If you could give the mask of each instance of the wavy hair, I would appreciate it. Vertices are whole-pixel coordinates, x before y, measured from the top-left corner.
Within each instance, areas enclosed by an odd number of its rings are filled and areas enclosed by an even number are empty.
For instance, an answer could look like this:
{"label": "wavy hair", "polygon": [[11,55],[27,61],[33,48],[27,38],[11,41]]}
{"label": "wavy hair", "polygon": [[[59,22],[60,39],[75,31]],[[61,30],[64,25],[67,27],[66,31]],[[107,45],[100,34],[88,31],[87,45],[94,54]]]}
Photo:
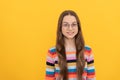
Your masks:
{"label": "wavy hair", "polygon": [[62,29],[61,31],[62,26],[62,22],[64,17],[68,15],[74,16],[76,18],[78,27],[78,32],[75,36],[75,40],[76,52],[76,61],[77,75],[77,80],[82,80],[82,75],[84,68],[85,64],[84,55],[84,48],[85,44],[82,33],[81,28],[81,26],[80,21],[78,16],[74,11],[70,10],[66,10],[62,12],[59,17],[57,27],[57,31],[56,42],[56,46],[55,44],[56,48],[56,51],[58,55],[58,64],[60,68],[60,79],[67,80],[68,80],[68,76],[67,63],[65,51],[65,45],[64,47],[65,42],[64,39],[64,35],[62,33]]}

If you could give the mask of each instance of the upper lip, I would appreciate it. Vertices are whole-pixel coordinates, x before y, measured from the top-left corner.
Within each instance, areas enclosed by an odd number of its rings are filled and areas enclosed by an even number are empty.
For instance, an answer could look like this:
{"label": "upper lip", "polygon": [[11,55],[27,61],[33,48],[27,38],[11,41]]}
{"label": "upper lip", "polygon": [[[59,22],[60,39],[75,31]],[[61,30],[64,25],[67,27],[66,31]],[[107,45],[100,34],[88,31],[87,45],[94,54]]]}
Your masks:
{"label": "upper lip", "polygon": [[69,33],[74,33],[72,32],[66,32]]}

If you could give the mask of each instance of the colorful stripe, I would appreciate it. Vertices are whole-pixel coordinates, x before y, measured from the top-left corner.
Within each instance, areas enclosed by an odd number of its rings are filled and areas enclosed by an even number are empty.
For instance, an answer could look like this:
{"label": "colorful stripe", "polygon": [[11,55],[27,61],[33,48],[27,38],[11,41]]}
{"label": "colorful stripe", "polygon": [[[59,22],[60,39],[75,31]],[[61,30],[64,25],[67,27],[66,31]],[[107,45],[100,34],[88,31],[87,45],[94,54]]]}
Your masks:
{"label": "colorful stripe", "polygon": [[[53,47],[49,49],[48,52],[46,62],[46,75],[45,80],[56,80],[58,77],[60,70],[59,66],[58,65],[58,58],[56,53],[56,49],[57,48]],[[85,55],[86,65],[85,64],[83,75],[82,73],[83,79],[84,80],[96,80],[95,71],[94,63],[94,59],[93,55],[92,50],[89,46],[85,46],[85,53],[84,51]],[[68,76],[69,80],[77,80],[77,75],[76,70],[77,72],[76,67],[76,52],[72,51],[74,52],[70,51],[72,52],[66,52],[66,56],[68,69]]]}

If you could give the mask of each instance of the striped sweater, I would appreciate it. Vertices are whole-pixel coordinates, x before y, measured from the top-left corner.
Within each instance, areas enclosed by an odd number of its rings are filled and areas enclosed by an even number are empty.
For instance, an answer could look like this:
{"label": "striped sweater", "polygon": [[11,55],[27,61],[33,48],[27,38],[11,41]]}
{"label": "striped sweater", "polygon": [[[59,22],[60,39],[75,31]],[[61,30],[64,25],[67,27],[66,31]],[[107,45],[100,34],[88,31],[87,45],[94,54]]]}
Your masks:
{"label": "striped sweater", "polygon": [[[46,71],[45,80],[58,80],[58,76],[60,71],[60,69],[57,62],[58,60],[57,54],[56,53],[56,49],[55,47],[51,47],[48,51],[46,59]],[[84,71],[82,75],[82,79],[85,80],[96,80],[95,72],[94,61],[93,53],[91,48],[90,47],[90,46],[85,45],[85,49],[84,54],[86,63],[85,61],[85,64]],[[68,79],[71,80],[77,80],[77,75],[76,70],[77,72],[76,67],[76,52],[74,51],[66,51],[66,55],[68,70]]]}

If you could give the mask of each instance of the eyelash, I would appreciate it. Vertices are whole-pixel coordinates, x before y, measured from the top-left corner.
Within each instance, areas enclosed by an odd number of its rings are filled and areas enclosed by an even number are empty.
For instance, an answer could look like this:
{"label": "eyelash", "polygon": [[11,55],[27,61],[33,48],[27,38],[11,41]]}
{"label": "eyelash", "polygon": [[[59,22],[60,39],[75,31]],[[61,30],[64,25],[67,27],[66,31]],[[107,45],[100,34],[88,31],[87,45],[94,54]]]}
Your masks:
{"label": "eyelash", "polygon": [[[74,23],[70,25],[75,26],[78,24]],[[68,26],[68,24],[63,24],[63,26]]]}

